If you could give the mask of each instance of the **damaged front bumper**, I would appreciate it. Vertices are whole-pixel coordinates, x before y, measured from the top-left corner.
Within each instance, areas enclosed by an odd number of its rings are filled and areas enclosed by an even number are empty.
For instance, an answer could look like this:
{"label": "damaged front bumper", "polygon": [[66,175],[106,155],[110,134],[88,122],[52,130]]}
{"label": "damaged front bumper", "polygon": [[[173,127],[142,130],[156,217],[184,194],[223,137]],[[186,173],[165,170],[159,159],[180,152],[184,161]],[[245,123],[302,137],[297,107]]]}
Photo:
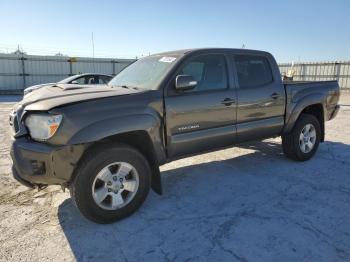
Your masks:
{"label": "damaged front bumper", "polygon": [[60,146],[47,144],[33,141],[25,137],[21,137],[14,140],[11,147],[11,155],[13,162],[12,170],[14,178],[22,184],[28,187],[31,187],[47,185],[63,185],[70,181],[75,168],[85,149],[85,145],[68,145]]}

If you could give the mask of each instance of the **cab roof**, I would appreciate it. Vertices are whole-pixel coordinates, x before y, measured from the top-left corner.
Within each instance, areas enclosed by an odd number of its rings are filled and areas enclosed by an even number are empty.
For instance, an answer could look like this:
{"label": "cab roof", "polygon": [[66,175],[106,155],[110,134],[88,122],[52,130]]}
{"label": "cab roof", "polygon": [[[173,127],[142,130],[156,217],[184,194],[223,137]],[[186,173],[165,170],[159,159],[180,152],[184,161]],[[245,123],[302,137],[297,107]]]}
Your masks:
{"label": "cab roof", "polygon": [[164,52],[153,54],[154,55],[161,55],[165,56],[174,55],[184,55],[197,52],[204,52],[209,51],[207,52],[219,51],[223,52],[221,51],[229,52],[229,51],[237,53],[246,54],[248,53],[253,54],[251,53],[260,54],[269,54],[268,52],[257,50],[248,49],[232,48],[194,48],[192,49],[186,49],[176,50]]}

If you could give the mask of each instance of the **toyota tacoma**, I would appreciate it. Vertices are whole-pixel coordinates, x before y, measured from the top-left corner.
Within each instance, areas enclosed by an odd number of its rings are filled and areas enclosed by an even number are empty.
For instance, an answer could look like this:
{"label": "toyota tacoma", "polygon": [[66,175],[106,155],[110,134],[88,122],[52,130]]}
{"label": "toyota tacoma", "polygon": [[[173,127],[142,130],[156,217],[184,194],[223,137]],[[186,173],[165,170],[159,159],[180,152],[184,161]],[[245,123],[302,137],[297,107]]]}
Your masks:
{"label": "toyota tacoma", "polygon": [[69,189],[73,201],[82,214],[89,219],[98,223],[111,223],[128,216],[137,210],[144,201],[151,188],[160,195],[162,191],[159,166],[167,162],[187,156],[231,146],[242,142],[278,136],[282,136],[282,148],[285,155],[293,160],[304,161],[311,158],[325,137],[325,122],[335,117],[339,109],[338,101],[340,93],[337,81],[311,82],[283,82],[276,62],[272,55],[266,52],[242,49],[212,49],[183,50],[156,54],[141,59],[130,65],[111,80],[108,86],[88,89],[64,84],[40,89],[17,104],[10,116],[10,122],[13,132],[11,154],[13,161],[13,175],[18,181],[27,186],[40,189],[46,186],[55,184]]}

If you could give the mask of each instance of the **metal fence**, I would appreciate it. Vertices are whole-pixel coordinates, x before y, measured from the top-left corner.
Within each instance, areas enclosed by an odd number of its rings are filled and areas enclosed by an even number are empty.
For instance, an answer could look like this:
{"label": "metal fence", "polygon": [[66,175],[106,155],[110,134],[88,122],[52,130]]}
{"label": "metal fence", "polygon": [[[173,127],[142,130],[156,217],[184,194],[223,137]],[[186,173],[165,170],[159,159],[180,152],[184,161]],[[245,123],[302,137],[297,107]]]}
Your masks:
{"label": "metal fence", "polygon": [[[133,59],[88,58],[76,57],[46,56],[39,56],[15,54],[0,54],[0,94],[7,94],[22,93],[24,88],[35,84],[56,82],[69,76],[81,73],[101,73],[115,75],[128,65],[136,60]],[[340,86],[344,89],[350,89],[350,61],[346,62],[326,62],[304,63],[286,63],[278,64],[282,75],[293,72],[294,74],[293,80],[300,81],[311,81],[334,80],[338,80]]]}
{"label": "metal fence", "polygon": [[278,64],[282,75],[288,74],[288,71],[294,73],[293,80],[298,81],[314,81],[337,80],[341,88],[344,89],[350,89],[350,60],[345,62],[326,62],[304,63],[295,63],[297,64],[288,63]]}
{"label": "metal fence", "polygon": [[69,76],[81,73],[99,73],[115,75],[128,65],[136,60],[133,59],[115,59],[93,58],[71,57],[49,56],[17,55],[15,54],[0,54],[0,94],[9,94],[22,93],[24,88],[37,84],[44,83],[56,82]]}

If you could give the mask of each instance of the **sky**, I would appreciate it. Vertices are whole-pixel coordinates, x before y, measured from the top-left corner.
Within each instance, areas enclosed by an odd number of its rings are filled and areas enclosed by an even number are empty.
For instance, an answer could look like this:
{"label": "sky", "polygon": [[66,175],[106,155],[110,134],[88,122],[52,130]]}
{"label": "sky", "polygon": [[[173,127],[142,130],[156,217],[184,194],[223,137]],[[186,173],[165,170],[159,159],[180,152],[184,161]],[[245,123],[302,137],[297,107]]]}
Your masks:
{"label": "sky", "polygon": [[[138,1],[130,0],[126,1],[50,0],[0,0],[0,52],[13,52],[18,46],[28,54],[52,55],[59,52],[65,55],[125,58],[133,58],[164,51],[188,48],[211,47],[245,48],[269,51],[275,56],[278,62],[319,61],[350,60],[350,0],[335,0],[331,1],[315,0],[294,1],[272,0],[228,0],[216,1],[182,0],[164,1],[158,0]],[[92,33],[94,41],[94,53],[92,45]]]}

